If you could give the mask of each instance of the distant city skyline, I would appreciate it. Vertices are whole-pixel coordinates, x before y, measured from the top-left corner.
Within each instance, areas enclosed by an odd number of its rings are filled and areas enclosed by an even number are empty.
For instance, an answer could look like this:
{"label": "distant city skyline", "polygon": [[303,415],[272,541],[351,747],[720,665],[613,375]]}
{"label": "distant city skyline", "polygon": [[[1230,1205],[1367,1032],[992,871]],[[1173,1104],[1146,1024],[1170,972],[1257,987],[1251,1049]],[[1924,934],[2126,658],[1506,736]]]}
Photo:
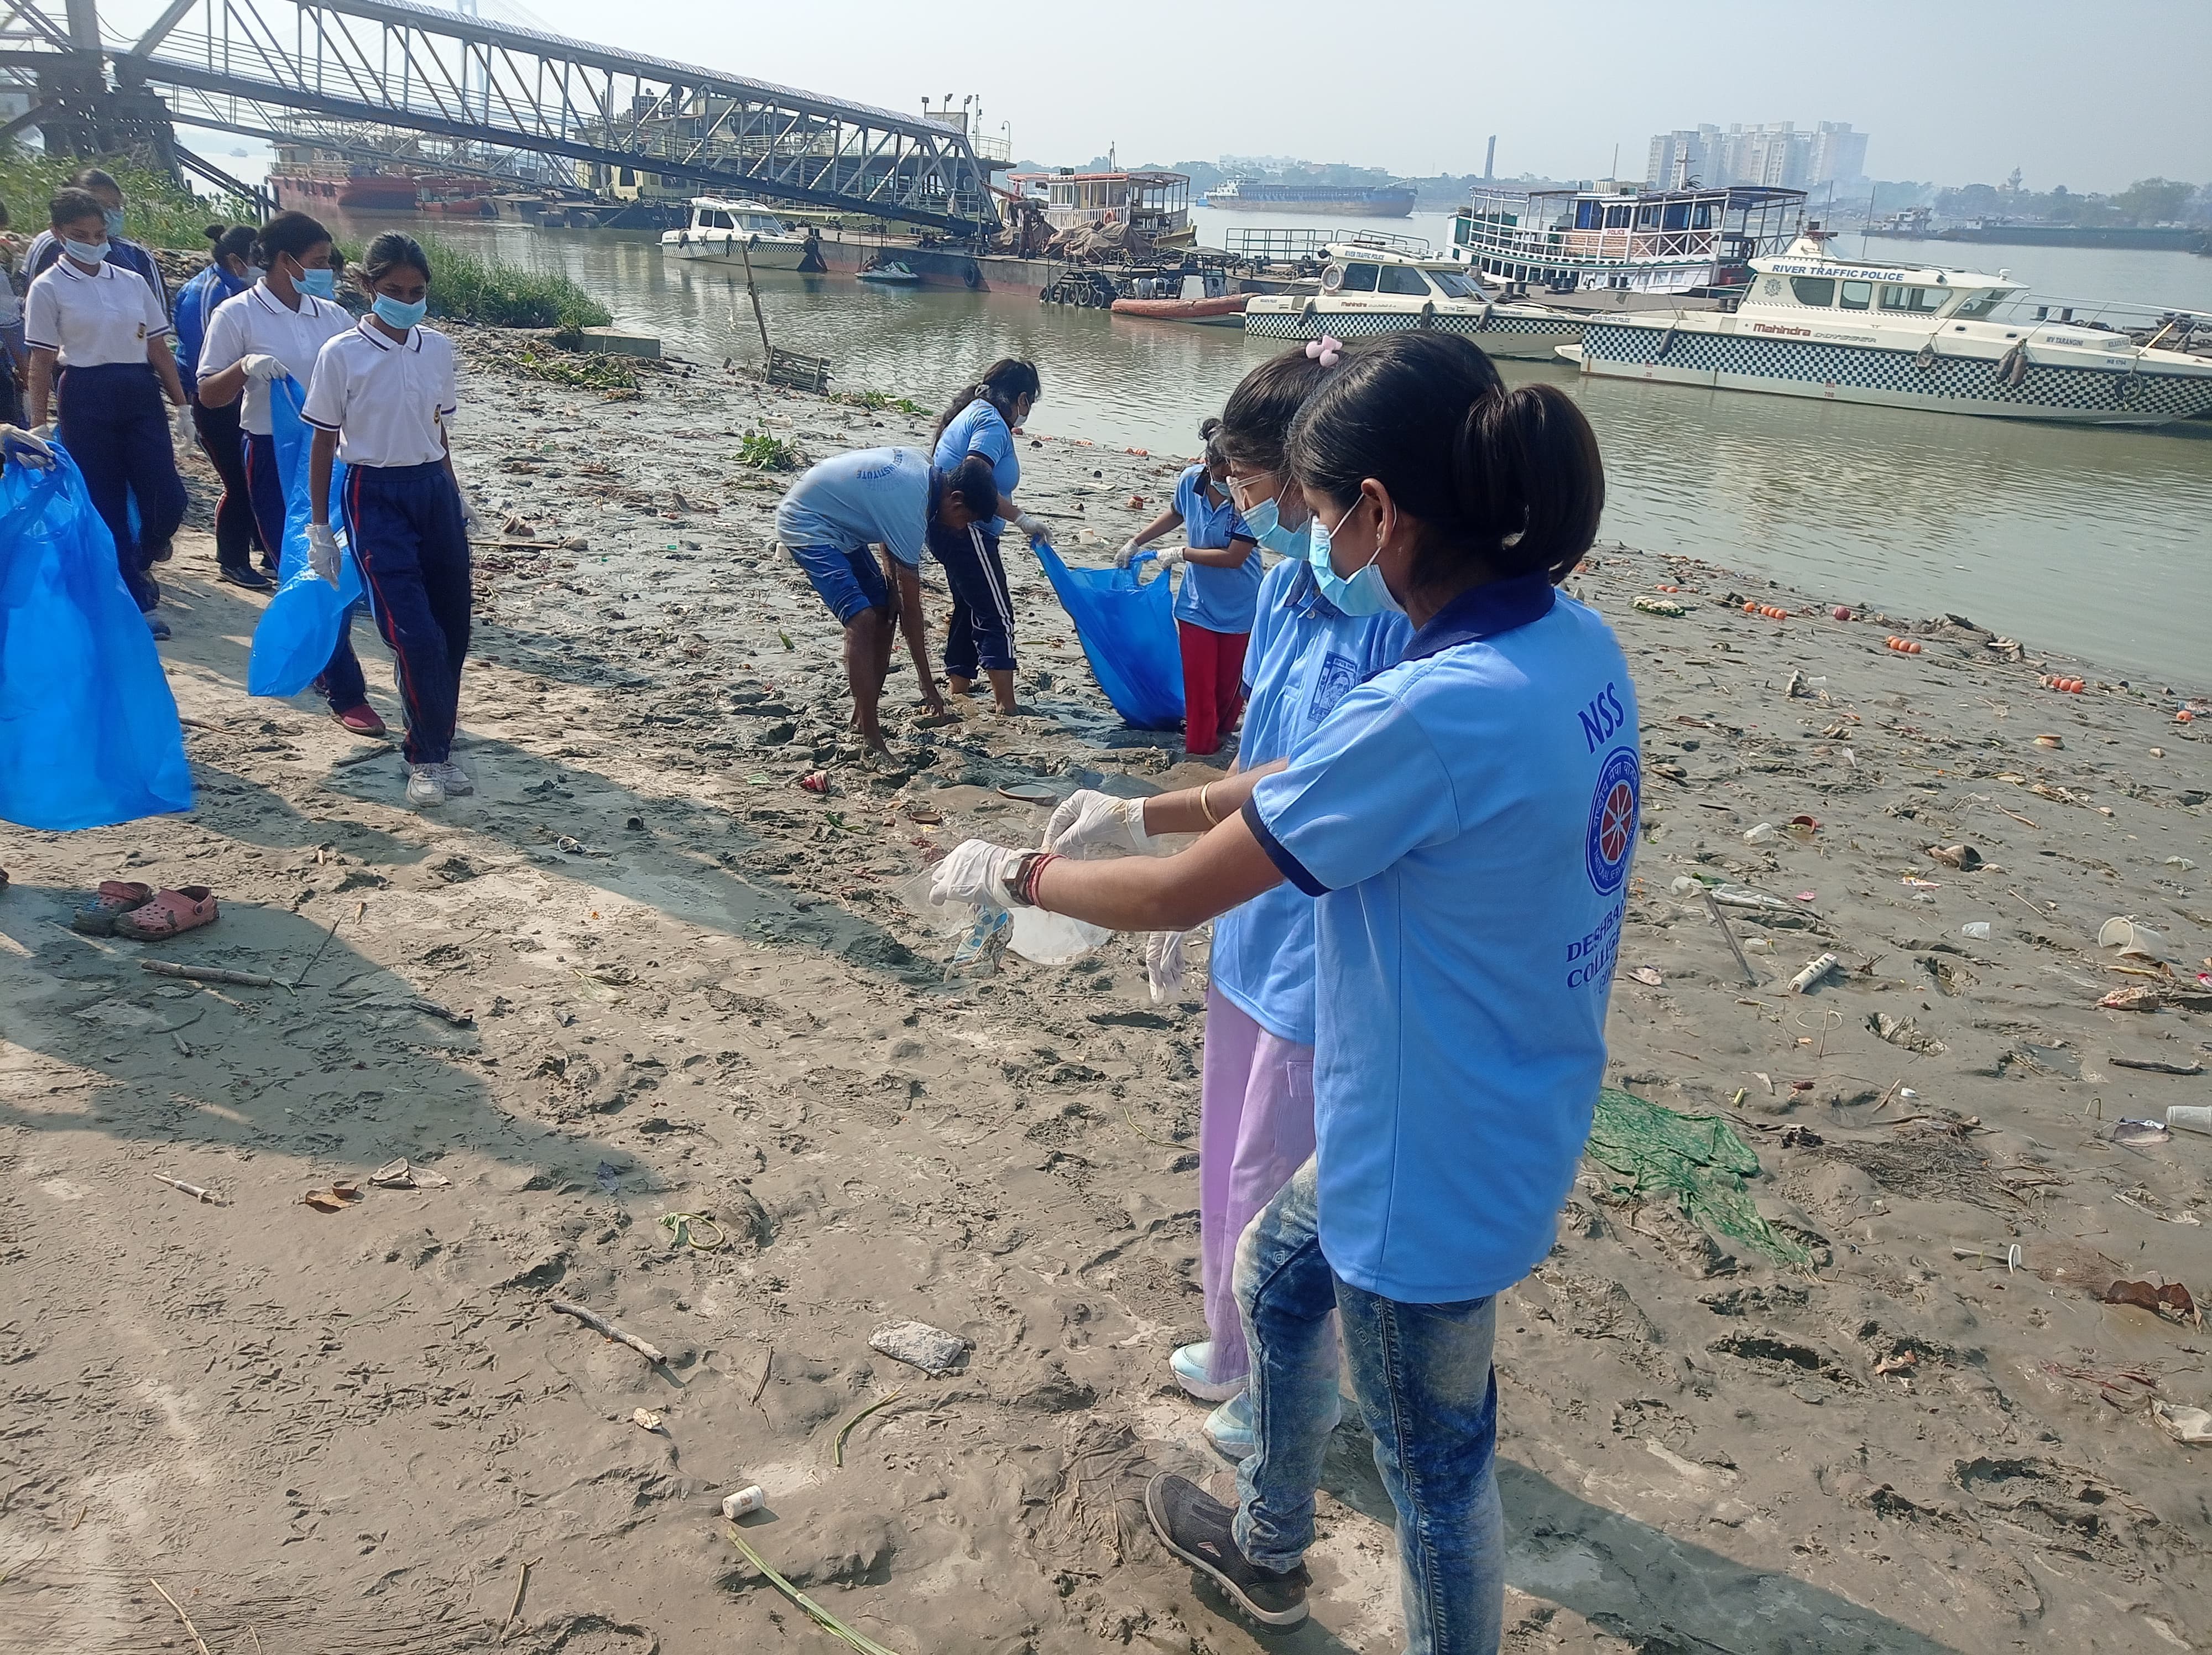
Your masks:
{"label": "distant city skyline", "polygon": [[1808,190],[1837,184],[1856,184],[1865,179],[1869,133],[1854,130],[1850,122],[1821,121],[1807,130],[1790,121],[1748,125],[1737,122],[1725,130],[1712,123],[1655,135],[1650,141],[1643,180],[1657,187],[1674,188],[1691,180],[1708,186],[1758,185]]}

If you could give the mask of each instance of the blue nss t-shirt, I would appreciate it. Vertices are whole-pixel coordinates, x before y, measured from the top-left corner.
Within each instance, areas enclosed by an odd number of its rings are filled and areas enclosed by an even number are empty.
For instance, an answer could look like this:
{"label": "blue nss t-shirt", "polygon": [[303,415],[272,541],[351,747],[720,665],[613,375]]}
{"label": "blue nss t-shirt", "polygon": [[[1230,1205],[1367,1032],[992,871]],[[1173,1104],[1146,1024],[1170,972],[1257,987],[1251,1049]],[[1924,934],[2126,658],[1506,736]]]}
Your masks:
{"label": "blue nss t-shirt", "polygon": [[805,472],[779,504],[775,519],[778,539],[786,546],[829,546],[850,554],[881,543],[905,564],[918,569],[922,558],[936,474],[921,451],[902,447],[854,451],[823,460]]}
{"label": "blue nss t-shirt", "polygon": [[[1264,568],[1255,544],[1242,564],[1231,569],[1186,563],[1173,611],[1177,618],[1209,630],[1226,634],[1248,633],[1253,628]],[[1191,465],[1180,476],[1174,498],[1175,508],[1183,519],[1187,545],[1195,549],[1215,550],[1227,548],[1233,538],[1254,542],[1255,538],[1229,501],[1215,505],[1205,495],[1206,469],[1202,464]]]}
{"label": "blue nss t-shirt", "polygon": [[[1372,616],[1347,617],[1322,597],[1304,559],[1287,558],[1266,573],[1243,666],[1247,705],[1239,745],[1238,768],[1247,770],[1291,755],[1328,718],[1352,691],[1402,659],[1413,630],[1406,616],[1395,611]],[[1314,1044],[1315,900],[1286,880],[1215,920],[1208,963],[1210,982],[1225,998],[1277,1037],[1308,1047]]]}
{"label": "blue nss t-shirt", "polygon": [[1624,655],[1604,621],[1535,575],[1476,588],[1417,632],[1405,660],[1351,693],[1281,771],[1259,782],[1245,818],[1287,879],[1316,897],[1316,1085],[1320,1243],[1334,1270],[1358,1287],[1408,1303],[1460,1302],[1504,1291],[1545,1256],[1587,1135],[1604,1068],[1604,1026],[1638,822],[1640,777],[1636,699]]}
{"label": "blue nss t-shirt", "polygon": [[[992,462],[996,486],[1000,496],[1011,497],[1020,483],[1020,468],[1016,443],[1004,417],[990,402],[978,397],[951,420],[935,447],[932,459],[940,472],[950,472],[970,454],[980,454]],[[996,516],[980,526],[988,536],[1003,535],[1006,520]]]}

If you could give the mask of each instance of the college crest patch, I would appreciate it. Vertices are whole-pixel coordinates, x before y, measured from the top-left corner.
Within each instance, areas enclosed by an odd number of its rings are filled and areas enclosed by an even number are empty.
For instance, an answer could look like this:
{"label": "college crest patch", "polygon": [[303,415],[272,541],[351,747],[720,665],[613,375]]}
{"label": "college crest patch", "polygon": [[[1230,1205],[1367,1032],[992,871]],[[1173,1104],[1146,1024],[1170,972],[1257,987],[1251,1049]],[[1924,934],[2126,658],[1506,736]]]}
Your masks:
{"label": "college crest patch", "polygon": [[1620,746],[1608,754],[1597,781],[1589,819],[1585,864],[1595,888],[1601,896],[1612,896],[1621,888],[1632,858],[1638,817],[1641,766],[1635,749]]}

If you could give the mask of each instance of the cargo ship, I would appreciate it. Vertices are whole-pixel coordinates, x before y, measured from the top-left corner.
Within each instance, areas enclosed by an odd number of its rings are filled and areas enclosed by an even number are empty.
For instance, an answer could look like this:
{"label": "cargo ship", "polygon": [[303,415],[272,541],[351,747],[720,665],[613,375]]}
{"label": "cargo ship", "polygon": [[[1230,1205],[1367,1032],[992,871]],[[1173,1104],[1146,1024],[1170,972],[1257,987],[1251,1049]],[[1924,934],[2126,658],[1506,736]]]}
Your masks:
{"label": "cargo ship", "polygon": [[415,176],[385,171],[371,164],[351,164],[341,161],[288,161],[270,167],[267,179],[280,210],[301,211],[313,215],[336,211],[359,212],[414,213],[419,198],[418,179]]}
{"label": "cargo ship", "polygon": [[1207,206],[1225,210],[1281,211],[1317,210],[1334,215],[1368,216],[1407,216],[1415,206],[1416,194],[1411,187],[1335,186],[1238,179],[1224,184],[1206,193],[1202,199]]}

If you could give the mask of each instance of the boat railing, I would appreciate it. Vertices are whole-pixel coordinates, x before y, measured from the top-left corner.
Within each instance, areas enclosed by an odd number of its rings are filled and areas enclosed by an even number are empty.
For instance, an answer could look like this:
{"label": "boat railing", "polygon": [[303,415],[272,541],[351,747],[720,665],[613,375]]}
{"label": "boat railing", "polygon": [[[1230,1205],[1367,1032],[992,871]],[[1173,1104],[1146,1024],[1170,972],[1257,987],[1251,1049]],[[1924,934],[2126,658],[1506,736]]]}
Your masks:
{"label": "boat railing", "polygon": [[1236,228],[1226,232],[1224,251],[1235,259],[1258,265],[1290,264],[1323,258],[1328,246],[1347,246],[1423,259],[1433,257],[1433,245],[1425,238],[1378,231],[1281,228]]}
{"label": "boat railing", "polygon": [[2080,329],[2084,331],[2126,334],[2139,343],[2157,343],[2161,348],[2185,349],[2192,338],[2200,342],[2212,341],[2212,311],[2131,301],[2076,300],[2023,291],[2001,302],[1983,319],[2012,326]]}

